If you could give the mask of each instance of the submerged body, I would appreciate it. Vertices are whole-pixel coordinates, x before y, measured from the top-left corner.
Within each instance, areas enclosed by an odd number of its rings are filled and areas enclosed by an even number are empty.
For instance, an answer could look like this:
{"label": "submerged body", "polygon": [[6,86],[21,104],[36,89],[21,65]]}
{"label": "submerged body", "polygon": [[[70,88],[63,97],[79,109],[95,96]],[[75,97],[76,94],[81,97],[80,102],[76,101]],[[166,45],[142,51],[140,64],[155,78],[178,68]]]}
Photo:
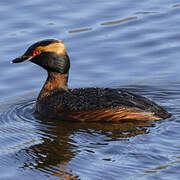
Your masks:
{"label": "submerged body", "polygon": [[48,71],[48,77],[40,93],[36,103],[36,109],[39,114],[44,117],[48,118],[52,118],[64,120],[87,121],[109,121],[132,120],[139,120],[144,121],[148,120],[152,121],[164,119],[170,117],[171,115],[161,107],[144,97],[137,95],[131,93],[121,89],[103,88],[85,88],[69,89],[67,84],[68,80],[68,74],[70,66],[70,62],[65,50],[65,47],[62,41],[56,40],[44,40],[34,44],[28,49],[24,55],[12,61],[14,63],[20,62],[28,60],[33,62],[41,66]]}

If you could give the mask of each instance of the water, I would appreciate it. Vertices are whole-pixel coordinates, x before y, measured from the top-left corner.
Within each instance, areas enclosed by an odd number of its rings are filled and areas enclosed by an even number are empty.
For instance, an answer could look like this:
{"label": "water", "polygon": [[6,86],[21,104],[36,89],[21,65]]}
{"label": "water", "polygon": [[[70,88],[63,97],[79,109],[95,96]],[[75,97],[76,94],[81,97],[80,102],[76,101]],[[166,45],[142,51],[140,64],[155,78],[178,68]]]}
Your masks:
{"label": "water", "polygon": [[[34,0],[28,1],[0,0],[1,34],[0,89],[0,180],[31,179],[66,179],[99,180],[103,179],[114,180],[151,180],[156,179],[160,180],[179,179],[180,157],[179,129],[180,123],[180,70],[179,52],[180,42],[180,26],[179,22],[180,10],[179,0],[159,0],[143,1],[135,0],[107,1],[103,0],[95,1],[60,1],[56,0],[50,1]],[[109,87],[122,87],[153,100],[168,110],[173,116],[169,119],[152,123],[146,122],[132,122],[116,124],[90,123],[80,123],[64,122],[41,119],[34,113],[35,100],[46,78],[46,72],[39,67],[30,63],[16,64],[10,64],[9,61],[24,53],[27,47],[35,42],[47,38],[56,38],[64,40],[71,60],[71,66],[69,86],[73,88],[78,87],[98,86]]]}

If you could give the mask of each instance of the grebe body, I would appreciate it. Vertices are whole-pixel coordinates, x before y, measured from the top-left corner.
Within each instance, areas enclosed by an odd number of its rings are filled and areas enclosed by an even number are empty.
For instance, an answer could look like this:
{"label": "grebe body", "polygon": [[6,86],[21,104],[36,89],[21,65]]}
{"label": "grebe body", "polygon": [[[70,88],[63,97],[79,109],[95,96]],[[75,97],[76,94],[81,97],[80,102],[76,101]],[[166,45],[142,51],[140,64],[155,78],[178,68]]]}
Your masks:
{"label": "grebe body", "polygon": [[60,40],[49,39],[47,40],[39,41],[28,48],[24,55],[17,58],[12,61],[12,63],[17,63],[25,61],[30,61],[44,68],[48,72],[48,76],[46,81],[37,99],[36,106],[36,110],[42,117],[65,120],[76,121],[110,121],[133,120],[139,120],[144,121],[148,120],[153,121],[168,118],[172,115],[158,105],[144,97],[137,95],[121,89],[105,88],[82,88],[68,89],[68,77],[70,65],[70,61],[68,56],[66,52],[64,43]]}

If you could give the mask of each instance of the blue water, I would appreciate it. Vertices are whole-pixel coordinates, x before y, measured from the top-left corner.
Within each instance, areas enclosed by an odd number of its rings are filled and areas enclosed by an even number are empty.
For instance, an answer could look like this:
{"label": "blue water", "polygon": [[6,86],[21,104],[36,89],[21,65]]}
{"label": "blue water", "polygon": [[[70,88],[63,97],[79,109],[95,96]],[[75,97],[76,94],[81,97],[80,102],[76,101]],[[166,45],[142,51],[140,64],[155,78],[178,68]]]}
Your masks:
{"label": "blue water", "polygon": [[[180,121],[180,63],[179,59],[180,55],[180,25],[179,21],[180,11],[180,3],[176,0],[153,0],[149,1],[141,0],[107,1],[103,0],[93,1],[84,1],[32,0],[28,2],[20,0],[0,0],[0,31],[1,35],[0,44],[0,52],[1,56],[0,69],[0,180],[33,179],[66,179],[99,180],[103,179],[112,180],[120,179],[127,180],[178,180],[180,176],[180,135],[179,131]],[[34,114],[34,106],[36,98],[46,78],[46,72],[32,63],[10,64],[10,60],[22,55],[33,42],[48,38],[64,39],[71,62],[70,79],[69,84],[70,88],[79,87],[97,86],[104,87],[122,87],[141,95],[148,97],[168,110],[173,116],[169,119],[152,123],[144,122],[113,124],[91,123],[76,123],[53,121],[37,118]]]}

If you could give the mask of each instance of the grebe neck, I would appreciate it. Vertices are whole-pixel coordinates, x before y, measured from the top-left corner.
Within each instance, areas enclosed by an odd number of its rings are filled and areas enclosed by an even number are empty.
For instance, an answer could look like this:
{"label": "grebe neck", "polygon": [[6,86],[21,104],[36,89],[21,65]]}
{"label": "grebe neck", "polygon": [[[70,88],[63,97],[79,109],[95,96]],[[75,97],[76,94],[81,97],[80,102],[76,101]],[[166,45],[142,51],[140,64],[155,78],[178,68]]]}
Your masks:
{"label": "grebe neck", "polygon": [[39,95],[38,100],[39,100],[57,91],[68,91],[68,73],[62,74],[54,72],[48,72],[48,76],[44,85]]}

